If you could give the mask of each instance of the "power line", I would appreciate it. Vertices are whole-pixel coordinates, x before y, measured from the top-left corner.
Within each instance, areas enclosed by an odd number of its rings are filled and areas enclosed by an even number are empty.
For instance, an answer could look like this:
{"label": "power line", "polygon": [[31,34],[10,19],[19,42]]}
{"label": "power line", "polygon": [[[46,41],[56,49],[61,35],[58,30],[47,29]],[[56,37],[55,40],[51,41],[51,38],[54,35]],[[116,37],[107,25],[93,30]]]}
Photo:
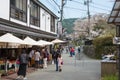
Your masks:
{"label": "power line", "polygon": [[91,5],[90,4],[91,7],[99,9],[106,11],[110,11],[109,12],[111,11],[107,9],[105,9],[98,7]]}
{"label": "power line", "polygon": [[[88,10],[78,8],[66,6],[63,8],[67,8],[77,10],[85,12]],[[90,12],[94,13],[98,13],[100,12],[92,11]]]}
{"label": "power line", "polygon": [[102,7],[111,8],[109,7],[98,3],[92,2],[92,4],[98,5]]}
{"label": "power line", "polygon": [[52,7],[57,10],[59,10],[55,7],[57,6],[55,6],[48,0],[47,1],[51,6]]}
{"label": "power line", "polygon": [[77,8],[66,6],[63,8],[68,8],[77,10],[84,11],[88,11],[86,10]]}
{"label": "power line", "polygon": [[[98,7],[90,5],[90,7],[91,7],[99,9],[106,11],[106,10],[109,11],[111,10],[109,10]],[[67,0],[70,1],[77,3],[84,5],[84,3],[78,1],[72,0]]]}
{"label": "power line", "polygon": [[60,5],[54,0],[52,0],[57,6],[60,10]]}

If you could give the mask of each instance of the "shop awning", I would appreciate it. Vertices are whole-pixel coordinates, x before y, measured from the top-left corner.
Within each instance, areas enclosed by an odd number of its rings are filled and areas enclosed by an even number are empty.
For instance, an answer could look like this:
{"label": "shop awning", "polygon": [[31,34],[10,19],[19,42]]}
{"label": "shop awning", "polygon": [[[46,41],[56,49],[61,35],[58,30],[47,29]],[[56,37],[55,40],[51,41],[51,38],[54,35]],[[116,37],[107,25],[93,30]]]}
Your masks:
{"label": "shop awning", "polygon": [[39,40],[37,43],[44,46],[47,45],[52,45],[54,43],[47,41],[43,40]]}
{"label": "shop awning", "polygon": [[115,2],[112,10],[110,16],[108,20],[108,23],[119,24],[120,24],[120,0],[116,0]]}
{"label": "shop awning", "polygon": [[9,33],[5,33],[7,34],[0,36],[0,42],[7,43],[12,43],[25,44],[22,39],[19,38]]}
{"label": "shop awning", "polygon": [[37,43],[38,42],[33,39],[27,36],[23,41],[27,44],[30,45],[40,45]]}
{"label": "shop awning", "polygon": [[22,39],[19,38],[9,33],[7,33],[1,36],[0,37],[0,47],[3,48],[15,48],[19,47],[20,44],[25,44]]}
{"label": "shop awning", "polygon": [[55,44],[56,43],[62,43],[66,42],[59,39],[54,39],[56,40],[50,41]]}

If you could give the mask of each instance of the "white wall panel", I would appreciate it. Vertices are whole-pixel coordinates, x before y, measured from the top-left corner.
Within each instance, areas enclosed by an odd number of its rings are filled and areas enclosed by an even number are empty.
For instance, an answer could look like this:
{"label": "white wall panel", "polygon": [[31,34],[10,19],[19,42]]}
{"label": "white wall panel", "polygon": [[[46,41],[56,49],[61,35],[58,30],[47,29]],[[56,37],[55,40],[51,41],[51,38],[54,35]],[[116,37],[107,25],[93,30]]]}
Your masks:
{"label": "white wall panel", "polygon": [[50,32],[50,14],[48,13],[46,13],[46,31],[49,32]]}
{"label": "white wall panel", "polygon": [[40,12],[41,12],[40,15],[40,29],[45,31],[45,12],[41,7]]}
{"label": "white wall panel", "polygon": [[10,18],[10,21],[17,23],[22,25],[27,26],[27,23],[19,20],[13,19],[15,18]]}
{"label": "white wall panel", "polygon": [[32,25],[30,25],[30,27],[36,29],[41,29],[39,27]]}
{"label": "white wall panel", "polygon": [[8,20],[9,20],[9,15],[10,9],[9,11],[10,7],[10,0],[0,0],[0,18],[2,18]]}

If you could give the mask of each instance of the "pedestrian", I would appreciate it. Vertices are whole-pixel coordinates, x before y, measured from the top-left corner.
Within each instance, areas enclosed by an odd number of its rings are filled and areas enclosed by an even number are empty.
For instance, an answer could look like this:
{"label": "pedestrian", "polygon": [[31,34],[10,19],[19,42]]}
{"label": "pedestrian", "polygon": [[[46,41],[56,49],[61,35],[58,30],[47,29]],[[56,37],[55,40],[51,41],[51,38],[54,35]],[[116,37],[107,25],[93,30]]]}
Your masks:
{"label": "pedestrian", "polygon": [[45,50],[46,49],[42,49],[43,61],[43,68],[47,68],[47,54]]}
{"label": "pedestrian", "polygon": [[68,47],[66,47],[66,53],[70,52],[69,51]]}
{"label": "pedestrian", "polygon": [[61,56],[61,54],[59,54],[58,57],[58,62],[59,72],[63,71],[62,70],[63,60]]}
{"label": "pedestrian", "polygon": [[32,49],[29,54],[29,67],[33,66],[32,65],[32,59],[34,55],[35,51],[35,50]]}
{"label": "pedestrian", "polygon": [[72,47],[71,49],[72,55],[75,55],[75,49]]}
{"label": "pedestrian", "polygon": [[35,52],[35,56],[34,54],[35,60],[35,68],[38,69],[39,67],[40,54],[39,50],[37,49]]}
{"label": "pedestrian", "polygon": [[41,50],[40,54],[40,58],[39,62],[40,68],[43,68],[43,55]]}
{"label": "pedestrian", "polygon": [[80,47],[78,47],[78,53],[80,53]]}
{"label": "pedestrian", "polygon": [[72,56],[75,55],[75,52],[73,47],[71,47],[70,50],[70,57],[74,57]]}
{"label": "pedestrian", "polygon": [[56,71],[58,71],[59,67],[58,66],[58,56],[60,53],[59,48],[56,49],[58,50],[56,50],[54,55],[56,67]]}
{"label": "pedestrian", "polygon": [[55,51],[53,47],[51,51],[52,57],[52,64],[55,64]]}
{"label": "pedestrian", "polygon": [[19,69],[17,73],[18,76],[17,79],[22,78],[24,79],[22,80],[24,80],[28,79],[26,78],[26,74],[27,66],[29,58],[27,54],[25,49],[23,49],[21,54],[20,55],[18,59],[19,59],[20,63]]}

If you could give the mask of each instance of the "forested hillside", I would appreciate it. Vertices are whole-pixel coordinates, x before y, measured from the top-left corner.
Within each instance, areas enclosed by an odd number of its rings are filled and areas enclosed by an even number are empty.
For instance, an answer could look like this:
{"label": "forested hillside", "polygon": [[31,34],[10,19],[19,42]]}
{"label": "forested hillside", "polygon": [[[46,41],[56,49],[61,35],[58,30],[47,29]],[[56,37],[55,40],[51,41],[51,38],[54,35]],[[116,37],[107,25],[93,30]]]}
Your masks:
{"label": "forested hillside", "polygon": [[77,18],[70,18],[68,19],[64,19],[62,23],[63,24],[63,28],[66,28],[67,33],[69,34],[73,32],[73,29],[75,20],[79,19]]}

